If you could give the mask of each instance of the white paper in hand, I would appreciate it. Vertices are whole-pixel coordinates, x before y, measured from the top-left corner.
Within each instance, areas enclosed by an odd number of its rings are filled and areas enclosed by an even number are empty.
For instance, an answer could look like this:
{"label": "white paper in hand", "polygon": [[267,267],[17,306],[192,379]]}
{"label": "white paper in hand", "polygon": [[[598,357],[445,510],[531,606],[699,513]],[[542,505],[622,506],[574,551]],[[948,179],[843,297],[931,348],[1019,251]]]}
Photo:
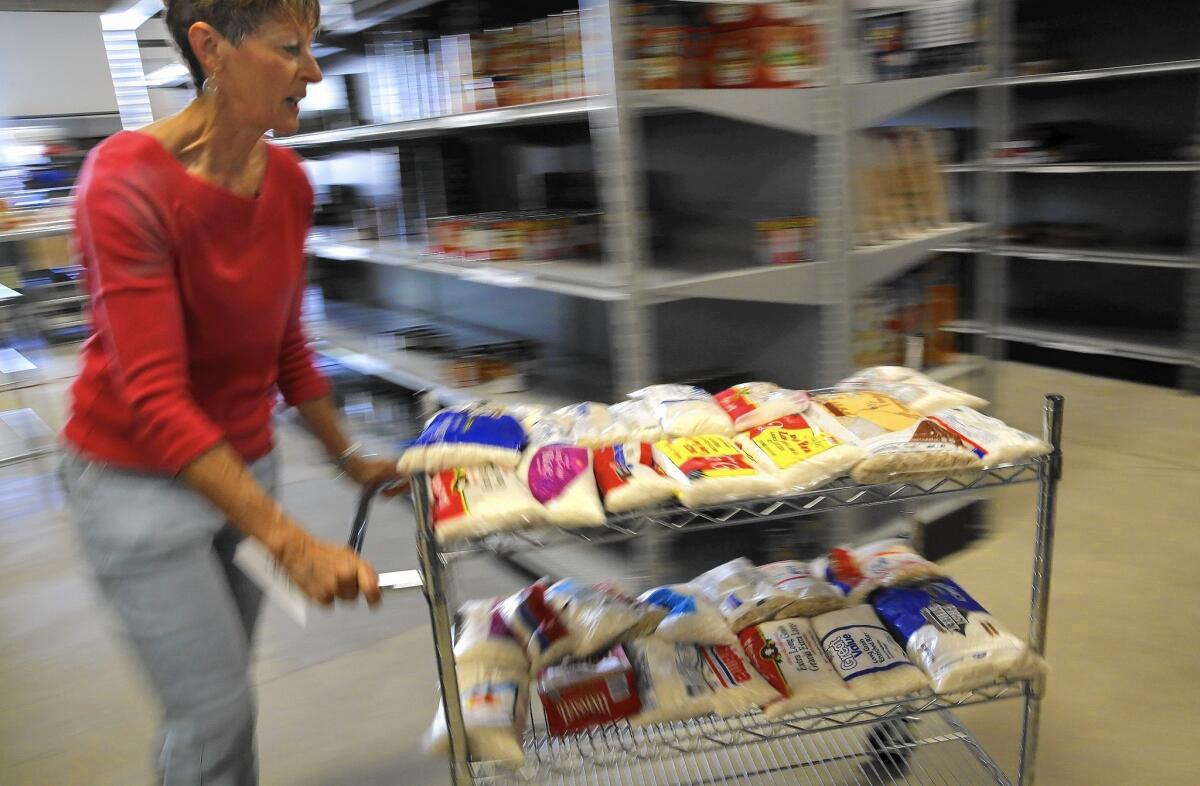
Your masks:
{"label": "white paper in hand", "polygon": [[244,538],[236,550],[232,561],[252,580],[299,626],[306,627],[308,608],[314,604],[291,580],[262,544],[250,538]]}

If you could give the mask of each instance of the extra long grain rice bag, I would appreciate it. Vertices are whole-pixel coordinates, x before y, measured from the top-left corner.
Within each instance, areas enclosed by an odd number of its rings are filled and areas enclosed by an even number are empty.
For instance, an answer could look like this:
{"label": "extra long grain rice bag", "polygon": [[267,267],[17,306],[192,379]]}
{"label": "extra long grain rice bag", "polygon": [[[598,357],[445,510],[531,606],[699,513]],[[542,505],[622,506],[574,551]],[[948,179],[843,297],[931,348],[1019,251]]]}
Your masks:
{"label": "extra long grain rice bag", "polygon": [[714,434],[732,436],[734,432],[733,422],[710,394],[694,386],[671,384],[649,386],[630,393],[630,397],[644,401],[658,419],[667,437],[684,437]]}
{"label": "extra long grain rice bag", "polygon": [[987,400],[936,381],[918,371],[899,366],[879,366],[864,369],[838,383],[837,388],[844,391],[878,391],[887,393],[914,410],[926,414],[933,413],[945,408],[962,405],[976,408],[987,407]]}
{"label": "extra long grain rice bag", "polygon": [[711,644],[736,644],[738,639],[715,605],[709,602],[698,589],[690,585],[671,585],[651,589],[639,596],[640,601],[662,608],[666,613],[652,634],[658,639],[676,643]]}
{"label": "extra long grain rice bag", "polygon": [[860,483],[898,482],[982,468],[983,450],[935,418],[925,417],[886,394],[869,391],[820,394],[814,397],[814,406],[811,410],[823,427],[846,441],[858,443],[868,455],[851,470],[851,476]]}
{"label": "extra long grain rice bag", "polygon": [[791,599],[787,606],[777,614],[777,618],[816,616],[845,606],[845,595],[821,576],[814,573],[809,563],[795,560],[785,560],[760,566],[757,569],[767,582]]}
{"label": "extra long grain rice bag", "polygon": [[492,599],[468,601],[461,605],[456,616],[454,643],[455,662],[459,667],[472,665],[489,664],[499,667],[508,667],[526,673],[529,668],[529,660],[525,650],[511,634],[499,611],[500,598]]}
{"label": "extra long grain rice bag", "polygon": [[595,477],[600,490],[605,508],[614,513],[623,512],[651,506],[665,502],[675,497],[677,484],[658,471],[654,464],[652,445],[645,443],[626,443],[608,446],[594,451],[593,460]]}
{"label": "extra long grain rice bag", "polygon": [[657,638],[647,638],[630,646],[644,709],[630,721],[635,725],[685,719],[715,712],[724,716],[735,715],[769,703],[779,698],[776,690],[757,673],[744,655],[734,645],[700,646],[670,643]]}
{"label": "extra long grain rice bag", "polygon": [[457,467],[493,465],[509,468],[515,468],[520,460],[520,452],[526,437],[525,429],[517,418],[498,409],[474,405],[463,409],[441,411],[429,420],[418,439],[403,453],[398,462],[398,469],[402,474],[433,473]]}
{"label": "extra long grain rice bag", "polygon": [[735,559],[711,569],[693,579],[691,583],[701,591],[706,599],[715,604],[732,629],[737,632],[750,625],[776,618],[795,600],[767,581],[750,560],[743,557]]}
{"label": "extra long grain rice bag", "polygon": [[949,693],[971,689],[1001,679],[1030,679],[1045,671],[1044,661],[1023,641],[1011,633],[955,582],[949,579],[939,579],[911,587],[882,589],[873,596],[873,604],[880,618],[899,639],[905,642],[910,657],[923,668],[938,693]]}
{"label": "extra long grain rice bag", "polygon": [[502,618],[516,640],[524,647],[535,672],[561,660],[577,651],[577,644],[569,628],[546,598],[549,581],[542,579],[503,600],[499,607]]}
{"label": "extra long grain rice bag", "polygon": [[654,461],[664,474],[678,483],[678,495],[683,504],[693,507],[771,495],[780,489],[780,481],[760,468],[727,437],[718,434],[659,441],[653,448]]}
{"label": "extra long grain rice bag", "polygon": [[822,429],[815,421],[798,414],[781,417],[736,436],[735,441],[760,467],[764,468],[776,477],[785,491],[798,492],[820,487],[832,480],[845,475],[868,454],[863,448],[851,442],[844,441]]}
{"label": "extra long grain rice bag", "polygon": [[527,450],[519,471],[534,498],[544,507],[542,522],[561,527],[600,526],[604,524],[605,516],[596,485],[592,464],[592,451],[587,448],[566,444],[533,445]]}
{"label": "extra long grain rice bag", "polygon": [[749,382],[735,385],[714,395],[717,404],[728,414],[738,432],[745,431],[789,415],[801,413],[808,407],[810,400],[808,393],[804,391],[784,389],[773,383],[763,382]]}
{"label": "extra long grain rice bag", "polygon": [[782,697],[765,708],[766,717],[775,718],[810,707],[822,707],[848,704],[854,697],[826,657],[808,619],[788,619],[764,623],[747,628],[739,634],[740,641],[755,668]]}
{"label": "extra long grain rice bag", "polygon": [[832,665],[845,682],[856,700],[862,701],[906,695],[927,688],[929,683],[924,673],[909,661],[903,650],[869,605],[858,605],[825,614],[812,619],[812,624],[821,646]]}
{"label": "extra long grain rice bag", "polygon": [[533,497],[526,486],[512,470],[493,466],[447,469],[428,477],[432,524],[435,536],[442,541],[482,536],[494,532],[508,530],[540,521],[545,510]]}
{"label": "extra long grain rice bag", "polygon": [[[521,735],[528,722],[528,673],[509,668],[476,664],[457,668],[457,674],[468,747],[472,759],[479,761],[496,761],[512,767],[520,767],[526,758],[521,743]],[[449,751],[448,736],[443,707],[440,702],[432,723],[424,738],[425,750],[431,754],[444,755]]]}
{"label": "extra long grain rice bag", "polygon": [[985,415],[965,406],[943,409],[934,414],[934,418],[984,449],[983,464],[988,467],[1002,464],[1023,462],[1049,453],[1052,447],[1043,440],[1008,425],[997,419]]}

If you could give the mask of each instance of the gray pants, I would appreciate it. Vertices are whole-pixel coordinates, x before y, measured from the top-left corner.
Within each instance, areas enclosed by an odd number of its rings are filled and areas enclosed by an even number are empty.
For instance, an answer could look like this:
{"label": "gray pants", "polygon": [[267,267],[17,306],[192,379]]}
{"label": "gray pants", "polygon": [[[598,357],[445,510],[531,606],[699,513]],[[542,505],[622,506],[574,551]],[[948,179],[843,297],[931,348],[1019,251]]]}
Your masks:
{"label": "gray pants", "polygon": [[[117,612],[164,711],[157,768],[164,786],[252,786],[258,782],[254,736],[256,709],[249,673],[251,641],[262,598],[260,590],[232,562],[233,551],[242,538],[210,503],[176,478],[117,469],[68,454],[63,463],[63,480],[84,548],[102,591]],[[276,461],[269,455],[251,465],[256,479],[273,494],[276,480]]]}

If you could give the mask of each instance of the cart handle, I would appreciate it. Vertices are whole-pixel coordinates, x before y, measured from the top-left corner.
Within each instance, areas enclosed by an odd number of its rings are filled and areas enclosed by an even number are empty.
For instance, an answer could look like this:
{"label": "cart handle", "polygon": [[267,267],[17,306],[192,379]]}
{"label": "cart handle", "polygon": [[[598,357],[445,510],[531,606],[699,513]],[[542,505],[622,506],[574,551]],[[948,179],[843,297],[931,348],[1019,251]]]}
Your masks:
{"label": "cart handle", "polygon": [[[371,505],[377,494],[395,483],[389,482],[364,486],[360,494],[347,545],[356,554],[361,555],[368,525]],[[411,589],[423,586],[423,580],[419,571],[415,570],[403,570],[378,573],[379,585],[381,590]]]}

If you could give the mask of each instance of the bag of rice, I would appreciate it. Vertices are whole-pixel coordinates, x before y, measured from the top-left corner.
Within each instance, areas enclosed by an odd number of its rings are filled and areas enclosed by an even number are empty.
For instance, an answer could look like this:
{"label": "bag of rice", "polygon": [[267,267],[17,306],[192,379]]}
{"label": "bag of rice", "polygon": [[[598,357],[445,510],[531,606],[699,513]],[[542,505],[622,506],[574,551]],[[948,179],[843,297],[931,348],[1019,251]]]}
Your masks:
{"label": "bag of rice", "polygon": [[628,511],[651,506],[674,499],[678,485],[658,471],[654,464],[652,445],[645,443],[622,443],[594,450],[593,458],[595,477],[600,490],[605,508],[614,513]]}
{"label": "bag of rice", "polygon": [[695,507],[743,499],[768,496],[779,491],[781,487],[778,479],[761,469],[739,448],[725,436],[706,435],[659,441],[653,448],[654,461],[667,477],[678,483],[677,493],[684,506]]}
{"label": "bag of rice", "polygon": [[866,457],[866,452],[856,444],[840,440],[803,415],[788,415],[754,428],[735,437],[735,441],[756,463],[777,477],[785,491],[798,492],[816,488],[845,475],[858,463]]}
{"label": "bag of rice", "polygon": [[810,398],[806,391],[784,389],[772,383],[762,382],[748,382],[736,385],[718,393],[714,397],[718,405],[728,414],[738,432],[745,431],[789,415],[801,413],[809,406]]}
{"label": "bag of rice", "polygon": [[612,418],[611,424],[601,432],[602,444],[615,444],[629,442],[642,442],[652,444],[664,438],[665,434],[658,419],[646,403],[638,398],[611,405],[609,411]]}
{"label": "bag of rice", "polygon": [[791,598],[789,604],[776,615],[777,619],[796,617],[813,617],[845,606],[845,595],[823,578],[813,572],[810,563],[793,560],[784,560],[760,566],[757,569],[767,582]]}
{"label": "bag of rice", "polygon": [[690,718],[714,712],[723,716],[732,716],[772,702],[778,698],[778,693],[754,669],[736,647],[727,645],[703,646],[670,643],[656,638],[647,638],[630,645],[642,701],[642,712],[632,718],[631,723],[638,725]]}
{"label": "bag of rice", "polygon": [[571,579],[563,579],[549,586],[544,593],[545,602],[567,629],[572,646],[569,654],[578,657],[587,657],[607,649],[624,638],[631,637],[635,627],[641,628],[648,614],[653,614],[655,624],[662,617],[654,609],[604,587],[588,586]]}
{"label": "bag of rice", "polygon": [[887,393],[915,411],[927,414],[949,407],[962,405],[977,408],[986,407],[989,401],[936,381],[918,371],[899,366],[880,366],[862,370],[838,383],[837,389],[845,391],[875,391]]}
{"label": "bag of rice", "polygon": [[1052,449],[1050,445],[1042,440],[968,407],[960,406],[937,411],[933,418],[983,448],[986,454],[983,458],[983,465],[989,467],[1003,464],[1024,462],[1036,457],[1048,454]]}
{"label": "bag of rice", "polygon": [[421,434],[399,459],[398,469],[401,474],[433,473],[457,467],[470,467],[490,464],[512,469],[517,466],[526,435],[524,427],[518,419],[495,408],[473,406],[461,409],[441,411],[429,420]]}
{"label": "bag of rice", "polygon": [[709,570],[693,579],[691,584],[698,588],[707,600],[715,605],[733,630],[739,631],[748,626],[778,617],[793,601],[793,597],[779,590],[765,579],[750,560],[743,557],[735,559]]}
{"label": "bag of rice", "polygon": [[717,403],[711,395],[699,388],[687,385],[665,384],[651,386],[629,393],[630,398],[642,400],[656,416],[668,438],[707,435],[719,435],[732,436],[734,432],[733,421]]}
{"label": "bag of rice", "polygon": [[482,536],[493,532],[509,530],[539,521],[543,515],[544,509],[512,470],[493,466],[479,466],[467,468],[452,468],[428,476],[431,518],[435,537],[444,542],[465,538]]}
{"label": "bag of rice", "polygon": [[541,520],[547,524],[563,527],[603,526],[606,516],[597,490],[592,463],[592,453],[590,449],[574,445],[557,443],[530,445],[519,469],[520,477],[525,480],[532,495],[545,508]]}
{"label": "bag of rice", "polygon": [[529,664],[527,653],[512,636],[499,611],[500,598],[468,601],[461,605],[455,618],[454,647],[455,662],[459,667],[481,664],[509,667],[522,672],[528,672]]}
{"label": "bag of rice", "polygon": [[869,605],[858,605],[812,618],[812,624],[821,646],[832,665],[847,685],[856,700],[862,701],[906,695],[927,688],[929,683],[923,672],[909,661],[904,652]]}
{"label": "bag of rice", "polygon": [[824,429],[847,442],[857,442],[868,455],[851,469],[851,477],[861,483],[885,483],[944,476],[951,473],[981,468],[984,451],[937,419],[923,416],[886,394],[869,391],[820,394],[814,397],[810,413]]}
{"label": "bag of rice", "polygon": [[499,608],[502,619],[516,640],[524,647],[534,671],[538,671],[574,653],[578,648],[572,632],[546,598],[549,583],[545,578],[540,580],[501,601]]}
{"label": "bag of rice", "polygon": [[584,402],[557,409],[551,416],[569,425],[568,435],[570,442],[590,448],[597,448],[608,444],[607,437],[615,434],[614,419],[607,405],[594,402]]}
{"label": "bag of rice", "polygon": [[938,579],[910,587],[882,589],[873,596],[872,602],[880,618],[901,641],[905,641],[908,654],[926,672],[938,693],[951,693],[975,688],[1002,679],[1032,679],[1046,670],[1045,662],[1019,638],[1012,634],[956,583],[949,579]]}
{"label": "bag of rice", "polygon": [[742,646],[757,670],[780,695],[780,699],[768,705],[764,710],[768,718],[777,718],[806,708],[845,705],[854,698],[846,685],[827,659],[818,642],[809,619],[788,619],[763,623],[743,630],[739,635]]}
{"label": "bag of rice", "polygon": [[[501,666],[475,664],[457,667],[458,683],[470,758],[477,761],[496,761],[512,767],[519,767],[526,761],[521,742],[522,733],[528,722],[528,673]],[[443,705],[440,701],[432,723],[424,738],[425,752],[444,756],[449,750],[448,735]]]}
{"label": "bag of rice", "polygon": [[638,616],[638,620],[624,635],[623,640],[629,640],[651,635],[667,615],[667,610],[658,605],[647,603],[640,598],[630,595],[622,585],[615,581],[607,581],[593,584],[592,587],[632,610]]}
{"label": "bag of rice", "polygon": [[736,644],[737,639],[733,631],[715,606],[705,599],[698,589],[690,585],[671,585],[651,589],[639,596],[640,601],[663,609],[666,614],[653,633],[656,638],[675,643],[711,644]]}

